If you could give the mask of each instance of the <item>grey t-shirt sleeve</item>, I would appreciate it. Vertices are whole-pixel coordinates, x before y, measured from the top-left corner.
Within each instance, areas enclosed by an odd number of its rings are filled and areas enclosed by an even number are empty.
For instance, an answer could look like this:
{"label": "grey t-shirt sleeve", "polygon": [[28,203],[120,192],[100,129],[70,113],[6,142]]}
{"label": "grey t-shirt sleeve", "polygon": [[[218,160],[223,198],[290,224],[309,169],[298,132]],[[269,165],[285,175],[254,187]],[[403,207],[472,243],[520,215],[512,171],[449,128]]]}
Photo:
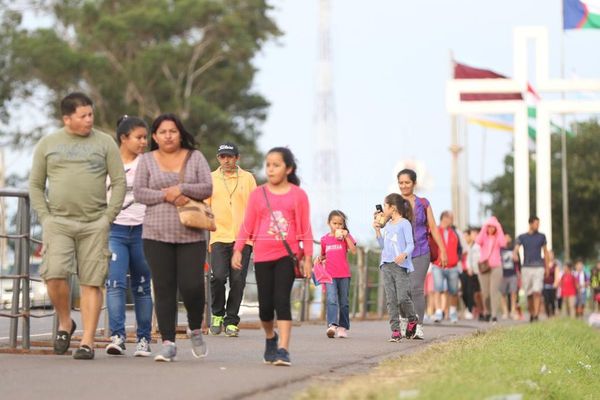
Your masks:
{"label": "grey t-shirt sleeve", "polygon": [[39,220],[42,221],[50,214],[45,195],[47,172],[47,168],[45,154],[45,141],[43,138],[35,148],[32,163],[29,180],[29,193],[32,207],[37,212]]}

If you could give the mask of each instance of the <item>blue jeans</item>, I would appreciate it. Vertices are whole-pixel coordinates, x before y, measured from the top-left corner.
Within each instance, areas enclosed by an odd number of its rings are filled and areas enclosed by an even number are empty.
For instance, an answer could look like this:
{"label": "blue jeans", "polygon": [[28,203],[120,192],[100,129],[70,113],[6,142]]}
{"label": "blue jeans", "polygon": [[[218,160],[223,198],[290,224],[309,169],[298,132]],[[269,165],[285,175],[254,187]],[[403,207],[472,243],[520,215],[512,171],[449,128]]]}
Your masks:
{"label": "blue jeans", "polygon": [[349,294],[350,278],[333,278],[333,283],[326,283],[327,303],[327,321],[328,325],[336,325],[348,329],[350,328],[349,313]]}
{"label": "blue jeans", "polygon": [[437,292],[447,292],[451,295],[456,295],[458,292],[458,285],[461,268],[460,266],[449,268],[441,268],[435,265],[433,265],[432,271],[434,279],[434,290]]}
{"label": "blue jeans", "polygon": [[130,283],[134,300],[135,311],[137,326],[137,339],[146,338],[149,342],[151,338],[151,327],[153,304],[151,294],[151,276],[149,267],[144,256],[142,238],[142,225],[128,226],[112,224],[109,239],[109,247],[112,253],[106,285],[107,291],[107,308],[109,316],[109,327],[112,335],[126,336],[125,327],[125,317],[127,282],[127,275],[130,274]]}

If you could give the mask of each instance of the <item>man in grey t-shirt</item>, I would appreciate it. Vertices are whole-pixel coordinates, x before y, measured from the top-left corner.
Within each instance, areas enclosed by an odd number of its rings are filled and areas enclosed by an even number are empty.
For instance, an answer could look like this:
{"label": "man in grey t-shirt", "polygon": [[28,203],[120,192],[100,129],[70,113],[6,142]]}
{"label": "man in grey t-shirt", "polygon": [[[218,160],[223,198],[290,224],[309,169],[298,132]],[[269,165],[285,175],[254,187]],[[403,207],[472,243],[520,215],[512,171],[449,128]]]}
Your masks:
{"label": "man in grey t-shirt", "polygon": [[539,232],[539,218],[535,216],[529,217],[529,228],[528,232],[518,236],[513,252],[513,260],[519,261],[519,248],[523,245],[524,253],[524,259],[521,270],[522,284],[528,299],[528,308],[530,315],[530,322],[537,321],[541,305],[541,296],[543,288],[543,282],[545,274],[549,271],[549,256],[546,239],[545,235]]}
{"label": "man in grey t-shirt", "polygon": [[[35,148],[29,182],[31,203],[37,213],[42,225],[44,250],[41,274],[46,283],[49,296],[55,309],[59,326],[54,342],[55,354],[64,354],[69,348],[71,336],[76,326],[70,315],[70,290],[67,280],[72,274],[78,273],[81,291],[81,314],[84,328],[80,347],[72,354],[75,359],[94,359],[94,337],[103,300],[102,286],[105,282],[110,254],[108,247],[109,226],[121,209],[126,189],[124,170],[118,147],[112,137],[93,128],[93,102],[83,93],[71,93],[60,102],[64,127],[56,132],[41,139]],[[108,204],[106,198],[106,176],[110,177],[112,194]]]}

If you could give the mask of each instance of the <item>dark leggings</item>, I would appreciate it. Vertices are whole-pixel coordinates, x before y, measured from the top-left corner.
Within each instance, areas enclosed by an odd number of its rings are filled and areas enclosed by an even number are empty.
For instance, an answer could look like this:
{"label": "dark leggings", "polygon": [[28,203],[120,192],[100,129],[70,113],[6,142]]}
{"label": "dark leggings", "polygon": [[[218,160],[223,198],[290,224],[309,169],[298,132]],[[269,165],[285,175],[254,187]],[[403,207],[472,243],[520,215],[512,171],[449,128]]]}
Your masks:
{"label": "dark leggings", "polygon": [[295,277],[292,259],[286,256],[277,260],[264,262],[259,262],[255,263],[255,274],[258,291],[259,309],[259,317],[261,321],[274,321],[276,311],[278,321],[291,321],[291,310],[290,297]]}
{"label": "dark leggings", "polygon": [[177,292],[178,288],[186,309],[189,327],[192,331],[201,328],[205,303],[204,284],[204,267],[206,255],[206,241],[187,243],[169,243],[153,240],[143,239],[145,255],[151,270],[155,299],[155,306],[159,329],[163,340],[175,341],[178,308],[177,301]]}
{"label": "dark leggings", "polygon": [[554,316],[556,312],[556,288],[544,288],[543,290],[544,306],[546,314],[549,317]]}

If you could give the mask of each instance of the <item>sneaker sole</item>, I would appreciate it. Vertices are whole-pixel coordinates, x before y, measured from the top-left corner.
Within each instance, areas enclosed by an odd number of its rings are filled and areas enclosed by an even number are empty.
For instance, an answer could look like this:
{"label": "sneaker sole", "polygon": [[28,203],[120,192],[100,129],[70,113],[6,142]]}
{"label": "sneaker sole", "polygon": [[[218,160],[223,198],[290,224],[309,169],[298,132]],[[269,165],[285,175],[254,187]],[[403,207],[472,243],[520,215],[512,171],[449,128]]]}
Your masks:
{"label": "sneaker sole", "polygon": [[161,355],[159,355],[154,358],[154,361],[161,362],[171,362],[175,360],[175,357],[172,358],[168,358]]}
{"label": "sneaker sole", "polygon": [[399,339],[393,339],[391,338],[387,341],[390,342],[399,342],[401,341],[400,337]]}
{"label": "sneaker sole", "polygon": [[197,359],[206,357],[208,354],[208,348],[204,354],[202,354],[198,355],[192,348],[192,354],[196,359],[197,357]]}
{"label": "sneaker sole", "polygon": [[106,353],[110,355],[123,355],[125,354],[125,350],[118,348],[114,347],[110,347],[110,344],[106,349]]}
{"label": "sneaker sole", "polygon": [[237,333],[225,333],[225,336],[228,337],[238,337],[239,335],[239,333],[235,332]]}
{"label": "sneaker sole", "polygon": [[151,352],[143,351],[137,351],[134,353],[134,357],[147,357],[151,356],[152,353]]}
{"label": "sneaker sole", "polygon": [[291,366],[291,362],[287,361],[279,360],[275,360],[277,361],[273,362],[273,365],[278,366]]}

